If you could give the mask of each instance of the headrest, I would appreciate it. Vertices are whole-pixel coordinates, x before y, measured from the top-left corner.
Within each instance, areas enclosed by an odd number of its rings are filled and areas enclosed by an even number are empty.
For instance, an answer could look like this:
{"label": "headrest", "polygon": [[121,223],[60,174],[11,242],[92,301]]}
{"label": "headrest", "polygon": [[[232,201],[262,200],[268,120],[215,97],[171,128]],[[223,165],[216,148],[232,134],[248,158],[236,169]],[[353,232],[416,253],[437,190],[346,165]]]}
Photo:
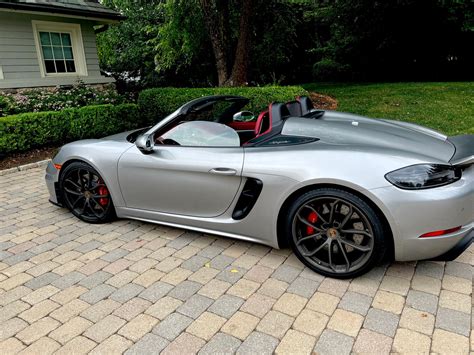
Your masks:
{"label": "headrest", "polygon": [[286,107],[287,107],[291,116],[299,117],[302,116],[301,104],[297,101],[291,101],[286,103]]}
{"label": "headrest", "polygon": [[302,115],[304,115],[310,112],[314,107],[312,101],[306,96],[299,96],[298,98],[297,96],[297,101],[300,102]]}
{"label": "headrest", "polygon": [[288,109],[285,104],[281,103],[272,103],[269,105],[270,119],[271,123],[272,121],[272,126],[274,126],[278,123],[285,117],[291,116],[290,115],[290,113]]}

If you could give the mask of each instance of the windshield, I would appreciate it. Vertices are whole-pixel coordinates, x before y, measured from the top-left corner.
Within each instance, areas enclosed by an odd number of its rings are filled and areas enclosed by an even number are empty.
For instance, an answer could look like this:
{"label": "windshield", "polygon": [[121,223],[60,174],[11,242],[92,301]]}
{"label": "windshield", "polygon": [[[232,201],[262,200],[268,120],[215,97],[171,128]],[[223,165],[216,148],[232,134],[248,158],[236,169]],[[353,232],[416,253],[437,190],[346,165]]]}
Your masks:
{"label": "windshield", "polygon": [[184,122],[173,128],[165,133],[157,140],[164,144],[187,146],[212,146],[216,147],[229,146],[240,146],[240,138],[236,131],[226,125],[213,122],[203,121],[194,121],[190,122]]}

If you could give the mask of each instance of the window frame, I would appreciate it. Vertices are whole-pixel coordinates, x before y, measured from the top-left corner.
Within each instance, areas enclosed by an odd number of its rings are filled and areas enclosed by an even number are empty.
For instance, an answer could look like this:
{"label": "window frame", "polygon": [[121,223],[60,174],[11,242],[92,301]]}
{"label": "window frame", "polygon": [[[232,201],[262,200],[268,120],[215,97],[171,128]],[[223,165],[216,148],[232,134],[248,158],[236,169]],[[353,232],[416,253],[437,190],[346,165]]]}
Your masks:
{"label": "window frame", "polygon": [[[32,20],[32,24],[34,37],[38,60],[40,69],[41,77],[61,77],[88,76],[85,54],[81,29],[81,25],[74,23],[68,23]],[[39,32],[47,32],[66,33],[70,35],[74,62],[76,72],[54,73],[46,73],[45,60],[42,51]]]}

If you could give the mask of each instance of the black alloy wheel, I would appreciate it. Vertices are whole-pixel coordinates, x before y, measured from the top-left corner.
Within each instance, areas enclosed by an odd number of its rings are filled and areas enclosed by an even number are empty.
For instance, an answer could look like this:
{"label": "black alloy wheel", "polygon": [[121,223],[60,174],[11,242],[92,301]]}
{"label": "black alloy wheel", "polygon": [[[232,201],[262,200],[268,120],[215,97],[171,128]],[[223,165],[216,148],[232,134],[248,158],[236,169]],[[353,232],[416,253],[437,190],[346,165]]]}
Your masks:
{"label": "black alloy wheel", "polygon": [[322,188],[305,193],[294,202],[287,217],[287,233],[290,237],[290,243],[296,255],[302,262],[313,270],[323,275],[336,278],[348,278],[360,275],[370,270],[374,265],[382,260],[386,250],[383,224],[373,209],[364,201],[358,197],[346,191],[329,188]]}
{"label": "black alloy wheel", "polygon": [[86,163],[80,162],[74,162],[69,165],[61,172],[60,181],[60,188],[65,206],[77,217],[84,221],[91,223],[105,223],[115,218],[115,211],[110,193],[103,179],[95,169]]}

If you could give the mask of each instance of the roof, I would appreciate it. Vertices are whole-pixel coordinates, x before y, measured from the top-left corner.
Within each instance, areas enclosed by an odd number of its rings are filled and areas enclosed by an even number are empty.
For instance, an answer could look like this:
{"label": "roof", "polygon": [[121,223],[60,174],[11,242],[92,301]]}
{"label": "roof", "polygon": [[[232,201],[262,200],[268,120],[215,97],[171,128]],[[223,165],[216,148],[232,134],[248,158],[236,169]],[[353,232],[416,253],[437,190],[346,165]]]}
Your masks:
{"label": "roof", "polygon": [[125,18],[118,12],[104,6],[97,0],[0,0],[0,8],[4,8],[16,10],[53,13],[67,15],[90,17],[99,19],[118,20]]}

